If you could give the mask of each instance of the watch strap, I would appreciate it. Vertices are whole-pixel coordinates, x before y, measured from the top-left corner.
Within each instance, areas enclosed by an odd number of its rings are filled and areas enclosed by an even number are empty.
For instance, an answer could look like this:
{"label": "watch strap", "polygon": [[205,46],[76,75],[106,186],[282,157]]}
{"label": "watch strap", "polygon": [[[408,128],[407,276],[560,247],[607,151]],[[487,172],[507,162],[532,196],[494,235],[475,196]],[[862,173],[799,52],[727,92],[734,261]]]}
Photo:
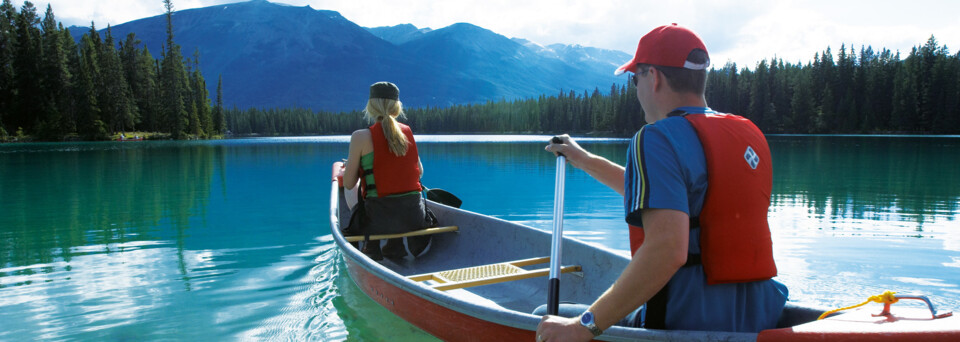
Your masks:
{"label": "watch strap", "polygon": [[[592,333],[594,337],[600,336],[604,332],[595,324],[595,315],[588,311],[581,315],[579,320],[580,324],[588,329]],[[583,323],[583,316],[588,313],[589,313],[592,318],[589,323]]]}

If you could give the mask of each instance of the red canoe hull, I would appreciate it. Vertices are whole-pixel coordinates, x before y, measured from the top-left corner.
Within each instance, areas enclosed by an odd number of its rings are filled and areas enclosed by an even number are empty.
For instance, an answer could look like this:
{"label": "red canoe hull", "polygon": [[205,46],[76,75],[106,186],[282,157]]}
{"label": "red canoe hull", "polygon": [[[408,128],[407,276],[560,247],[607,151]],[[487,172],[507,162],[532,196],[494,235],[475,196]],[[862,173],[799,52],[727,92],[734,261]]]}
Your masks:
{"label": "red canoe hull", "polygon": [[[535,341],[535,331],[527,330],[498,324],[473,317],[442,306],[403,290],[383,280],[348,257],[344,257],[350,275],[361,290],[382,306],[406,321],[420,328],[434,336],[445,341]],[[465,336],[464,332],[483,332]]]}

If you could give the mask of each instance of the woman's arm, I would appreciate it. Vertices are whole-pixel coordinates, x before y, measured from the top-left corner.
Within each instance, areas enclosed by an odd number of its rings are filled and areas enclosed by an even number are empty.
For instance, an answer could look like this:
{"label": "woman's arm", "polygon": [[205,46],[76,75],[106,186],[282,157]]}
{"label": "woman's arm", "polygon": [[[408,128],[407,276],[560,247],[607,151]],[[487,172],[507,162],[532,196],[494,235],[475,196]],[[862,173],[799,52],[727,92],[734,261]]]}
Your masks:
{"label": "woman's arm", "polygon": [[346,189],[352,189],[358,183],[361,173],[360,160],[363,155],[372,151],[372,139],[368,129],[362,129],[354,132],[351,136],[347,161],[345,165],[345,170],[343,180]]}

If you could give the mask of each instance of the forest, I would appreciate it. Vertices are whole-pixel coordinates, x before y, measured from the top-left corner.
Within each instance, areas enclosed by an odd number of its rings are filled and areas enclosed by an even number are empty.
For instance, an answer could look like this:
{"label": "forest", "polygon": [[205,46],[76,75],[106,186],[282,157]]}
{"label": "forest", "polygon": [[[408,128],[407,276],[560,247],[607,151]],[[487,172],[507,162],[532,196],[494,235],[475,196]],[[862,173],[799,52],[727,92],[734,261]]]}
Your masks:
{"label": "forest", "polygon": [[0,10],[0,140],[19,140],[28,139],[49,141],[72,140],[106,140],[119,133],[136,131],[157,132],[160,137],[178,139],[215,137],[225,131],[226,123],[219,97],[216,105],[211,105],[205,81],[200,70],[198,53],[185,60],[180,46],[174,43],[171,17],[173,6],[170,0],[164,1],[167,11],[167,40],[160,52],[161,59],[155,59],[149,50],[132,33],[117,43],[108,26],[102,39],[92,22],[90,30],[77,45],[67,28],[56,21],[52,7],[48,5],[42,20],[33,4],[27,0],[18,12],[9,0],[3,0]]}
{"label": "forest", "polygon": [[[757,124],[765,133],[782,134],[960,134],[960,53],[953,55],[932,36],[922,45],[914,47],[906,57],[887,49],[876,51],[868,45],[860,48],[841,46],[835,57],[830,47],[818,53],[807,64],[785,62],[777,57],[761,61],[751,70],[732,63],[708,70],[706,101],[715,110],[745,116]],[[635,95],[635,89],[626,75],[622,84],[614,84],[608,89],[589,92],[562,91],[557,94],[530,99],[505,100],[438,108],[406,108],[406,121],[419,133],[518,133],[556,134],[560,132],[606,136],[630,136],[644,124],[642,109]],[[233,109],[225,110],[229,129],[234,134],[284,135],[347,134],[366,125],[359,110],[347,113],[315,112],[308,109]]]}
{"label": "forest", "polygon": [[[77,44],[66,27],[57,22],[49,4],[42,19],[29,0],[18,10],[9,0],[4,0],[0,8],[0,141],[20,141],[107,140],[125,132],[146,132],[149,138],[177,139],[216,138],[226,136],[269,136],[346,134],[367,125],[362,119],[363,103],[358,103],[356,112],[331,112],[313,108],[223,108],[222,75],[212,104],[200,66],[198,51],[186,59],[173,38],[172,1],[166,0],[167,40],[156,59],[132,33],[119,42],[112,35],[109,25],[102,38],[93,25]],[[923,44],[913,47],[907,56],[884,48],[842,46],[835,52],[829,47],[813,56],[812,61],[791,63],[775,57],[760,61],[753,69],[730,63],[708,70],[706,99],[714,110],[742,115],[753,121],[766,133],[811,134],[960,134],[960,53],[952,54],[932,36]],[[590,91],[563,90],[534,98],[506,99],[445,107],[424,107],[405,103],[406,121],[420,134],[528,134],[570,133],[603,136],[630,136],[646,122],[627,75],[621,83]]]}

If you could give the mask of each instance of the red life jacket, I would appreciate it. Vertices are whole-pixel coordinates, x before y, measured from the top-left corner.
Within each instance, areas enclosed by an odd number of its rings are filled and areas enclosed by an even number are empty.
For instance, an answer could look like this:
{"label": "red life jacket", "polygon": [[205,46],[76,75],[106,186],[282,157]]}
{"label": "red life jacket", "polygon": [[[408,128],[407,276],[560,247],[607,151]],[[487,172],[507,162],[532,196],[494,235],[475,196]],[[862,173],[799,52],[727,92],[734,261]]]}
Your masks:
{"label": "red life jacket", "polygon": [[[741,116],[725,114],[686,114],[685,118],[692,124],[703,146],[706,162],[708,185],[705,200],[699,217],[691,220],[691,229],[699,222],[700,230],[700,260],[703,265],[708,284],[737,283],[770,279],[777,274],[772,251],[772,242],[767,219],[767,215],[772,187],[772,165],[769,148],[764,136],[754,124]],[[643,241],[643,228],[630,225],[631,252],[635,253]]]}
{"label": "red life jacket", "polygon": [[402,123],[396,123],[408,140],[408,146],[406,154],[399,157],[391,152],[380,121],[369,127],[372,136],[374,155],[373,172],[375,183],[369,187],[364,183],[364,189],[369,190],[375,187],[378,197],[383,197],[395,194],[417,191],[421,191],[419,160],[417,148],[411,129]]}

